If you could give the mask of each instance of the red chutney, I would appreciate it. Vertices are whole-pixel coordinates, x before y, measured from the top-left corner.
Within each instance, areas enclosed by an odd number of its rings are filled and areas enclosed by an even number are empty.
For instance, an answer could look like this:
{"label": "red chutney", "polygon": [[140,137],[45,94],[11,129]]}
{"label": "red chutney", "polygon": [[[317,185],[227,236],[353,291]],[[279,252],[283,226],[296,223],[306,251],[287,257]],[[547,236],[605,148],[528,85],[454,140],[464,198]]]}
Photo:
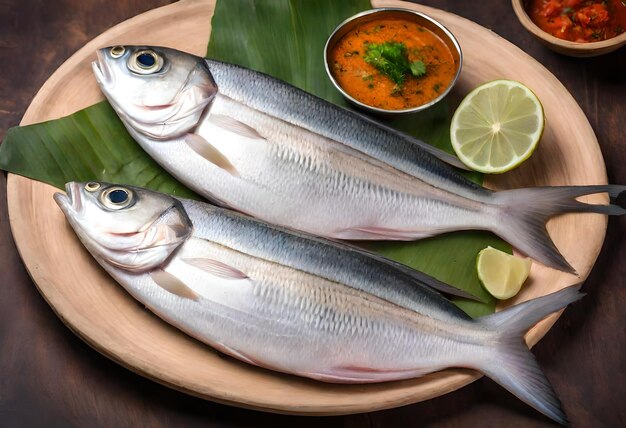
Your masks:
{"label": "red chutney", "polygon": [[530,19],[543,30],[556,37],[566,40],[577,42],[594,42],[609,39],[623,33],[626,28],[626,0],[531,0],[526,3]]}

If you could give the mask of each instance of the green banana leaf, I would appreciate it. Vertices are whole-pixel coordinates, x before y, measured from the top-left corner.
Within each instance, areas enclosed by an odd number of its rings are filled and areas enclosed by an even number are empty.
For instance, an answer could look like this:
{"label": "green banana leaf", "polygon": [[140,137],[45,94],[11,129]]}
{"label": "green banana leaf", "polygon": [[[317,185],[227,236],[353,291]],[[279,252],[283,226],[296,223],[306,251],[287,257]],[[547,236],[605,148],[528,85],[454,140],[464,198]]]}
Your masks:
{"label": "green banana leaf", "polygon": [[93,180],[128,184],[148,188],[181,197],[200,199],[196,194],[182,185],[147,155],[128,133],[112,108],[107,102],[101,102],[63,118],[27,126],[10,128],[0,148],[0,168],[7,171],[45,182],[61,189],[70,181],[89,181]]}
{"label": "green banana leaf", "polygon": [[[368,0],[227,0],[218,0],[212,24],[212,31],[207,56],[258,70],[275,76],[337,104],[347,106],[345,101],[327,79],[324,68],[322,51],[327,37],[337,24],[354,14],[371,7]],[[199,198],[160,167],[134,142],[107,102],[102,102],[61,119],[10,129],[0,149],[0,168],[63,188],[64,182],[96,180],[130,184],[189,198]],[[473,317],[494,312],[495,301],[481,286],[476,275],[475,258],[479,250],[489,245],[510,252],[508,245],[490,233],[469,231],[450,234],[417,242],[402,243],[390,242],[363,243],[365,247],[425,272],[478,296],[484,303],[459,300],[454,302]],[[448,107],[444,102],[418,115],[388,123],[450,152]],[[480,182],[480,174],[472,174],[471,178]]]}

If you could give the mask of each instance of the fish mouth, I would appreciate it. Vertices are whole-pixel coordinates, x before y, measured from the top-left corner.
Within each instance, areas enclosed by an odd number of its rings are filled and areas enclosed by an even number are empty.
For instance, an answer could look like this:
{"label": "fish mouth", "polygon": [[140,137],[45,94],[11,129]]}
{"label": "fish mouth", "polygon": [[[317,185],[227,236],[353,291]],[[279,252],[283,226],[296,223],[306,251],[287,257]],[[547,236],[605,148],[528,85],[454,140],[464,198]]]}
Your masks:
{"label": "fish mouth", "polygon": [[113,75],[109,67],[106,62],[106,59],[103,54],[101,49],[96,51],[97,59],[91,63],[93,72],[95,76],[98,83],[102,86],[110,85],[113,81]]}
{"label": "fish mouth", "polygon": [[77,213],[81,211],[83,205],[80,191],[81,187],[79,183],[74,182],[66,183],[65,188],[66,194],[58,192],[53,195],[54,200],[61,209],[66,215],[70,215],[72,213]]}

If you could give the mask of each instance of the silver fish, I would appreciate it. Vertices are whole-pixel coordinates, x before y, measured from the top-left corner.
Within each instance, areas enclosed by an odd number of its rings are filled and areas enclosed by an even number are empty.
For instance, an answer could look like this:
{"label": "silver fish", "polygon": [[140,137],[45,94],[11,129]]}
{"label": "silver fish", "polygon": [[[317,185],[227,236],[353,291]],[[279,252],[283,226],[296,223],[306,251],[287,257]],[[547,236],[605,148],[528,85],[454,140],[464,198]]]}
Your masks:
{"label": "silver fish", "polygon": [[80,239],[102,267],[133,296],[161,318],[204,343],[245,362],[278,371],[329,382],[350,383],[380,382],[412,378],[449,367],[467,367],[481,371],[540,412],[561,423],[566,421],[555,394],[523,340],[524,333],[539,320],[581,298],[579,287],[571,287],[474,321],[439,294],[417,284],[414,278],[380,260],[340,243],[286,230],[225,209],[194,201],[176,199],[166,195],[133,187],[91,182],[66,184],[66,194],[56,193],[54,198]]}
{"label": "silver fish", "polygon": [[574,200],[580,195],[607,192],[613,199],[626,190],[626,186],[586,186],[533,188],[494,192],[472,183],[443,161],[450,162],[452,157],[410,137],[350,111],[341,108],[267,75],[243,68],[161,47],[118,46],[99,50],[93,70],[102,90],[130,133],[149,155],[186,185],[213,201],[272,223],[331,238],[354,240],[414,240],[456,230],[477,229],[492,231],[523,252],[549,266],[569,272],[575,271],[557,249],[547,233],[544,222],[561,212],[592,212],[622,216],[626,210],[618,205],[587,205]]}

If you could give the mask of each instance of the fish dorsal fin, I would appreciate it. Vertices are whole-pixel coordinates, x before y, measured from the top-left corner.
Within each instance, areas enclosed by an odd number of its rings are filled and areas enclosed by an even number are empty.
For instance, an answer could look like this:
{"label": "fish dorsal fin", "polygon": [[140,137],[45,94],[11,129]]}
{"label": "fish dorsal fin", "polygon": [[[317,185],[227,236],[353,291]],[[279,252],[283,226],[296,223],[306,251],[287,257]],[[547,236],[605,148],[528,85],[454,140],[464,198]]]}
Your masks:
{"label": "fish dorsal fin", "polygon": [[225,170],[235,177],[239,175],[236,169],[228,159],[223,154],[200,135],[190,133],[185,136],[184,140],[187,145],[199,155],[219,167]]}
{"label": "fish dorsal fin", "polygon": [[225,279],[238,280],[250,278],[245,273],[231,266],[216,260],[205,258],[185,258],[181,260],[190,265],[200,269],[210,274]]}
{"label": "fish dorsal fin", "polygon": [[244,137],[254,139],[265,139],[257,130],[250,126],[236,119],[226,115],[220,114],[211,114],[208,116],[208,120],[215,125],[221,128]]}
{"label": "fish dorsal fin", "polygon": [[190,288],[186,285],[178,278],[172,274],[161,269],[156,269],[150,272],[151,277],[155,283],[165,290],[180,297],[194,300],[198,300],[199,296]]}

